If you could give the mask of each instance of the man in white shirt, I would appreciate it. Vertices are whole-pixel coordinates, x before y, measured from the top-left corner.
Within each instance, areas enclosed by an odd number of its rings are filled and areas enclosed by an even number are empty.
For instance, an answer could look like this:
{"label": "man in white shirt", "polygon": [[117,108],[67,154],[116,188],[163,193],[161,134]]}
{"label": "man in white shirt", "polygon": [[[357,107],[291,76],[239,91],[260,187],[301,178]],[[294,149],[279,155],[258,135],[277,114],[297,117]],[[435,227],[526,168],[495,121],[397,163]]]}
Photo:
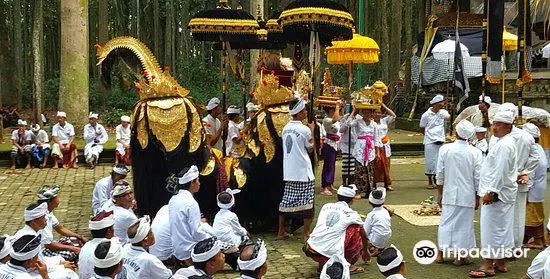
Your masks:
{"label": "man in white shirt", "polygon": [[40,164],[39,167],[44,168],[47,164],[51,151],[51,147],[49,143],[48,133],[42,129],[38,124],[33,124],[35,125],[31,125],[31,129],[33,138],[33,143],[34,145],[32,149],[31,156]]}
{"label": "man in white shirt", "polygon": [[[476,247],[475,235],[473,223],[475,210],[479,207],[479,199],[476,194],[479,186],[480,172],[483,162],[483,156],[480,150],[470,145],[467,140],[475,134],[475,126],[467,120],[462,120],[457,124],[455,129],[457,137],[455,142],[447,144],[441,147],[437,162],[436,185],[438,185],[438,204],[442,207],[441,220],[438,231],[438,246],[440,250],[438,256],[438,261],[443,261],[443,250],[448,249],[456,248],[459,249],[470,249]],[[470,259],[456,259],[454,265],[470,264]]]}
{"label": "man in white shirt", "polygon": [[100,153],[103,151],[103,145],[107,142],[108,138],[107,132],[103,126],[98,123],[98,114],[91,112],[89,116],[89,123],[84,126],[84,139],[86,143],[84,150],[84,154],[86,162],[88,163],[91,169],[95,168],[98,162]]}
{"label": "man in white shirt", "polygon": [[[5,279],[29,279],[38,278],[49,279],[46,264],[39,260],[38,256],[40,251],[40,246],[41,236],[33,234],[25,234],[17,237],[13,239],[13,248],[10,253],[11,260],[5,265],[0,265],[0,278]],[[31,271],[36,270],[39,276],[34,272]]]}
{"label": "man in white shirt", "polygon": [[109,175],[101,179],[95,184],[94,189],[92,195],[92,209],[94,214],[98,214],[100,212],[103,205],[106,202],[111,199],[111,192],[114,186],[117,182],[126,178],[130,170],[123,164],[118,164],[113,167],[113,169]]}
{"label": "man in white shirt", "polygon": [[[523,130],[513,126],[510,136],[513,138],[516,145],[517,158],[516,167],[517,183],[518,189],[514,209],[514,243],[516,248],[521,248],[523,243],[525,230],[526,205],[529,188],[529,182],[533,177],[533,173],[541,159],[537,150],[537,146],[533,138],[530,134]],[[516,122],[518,115],[518,108],[513,104],[509,103],[505,103],[498,107],[498,111],[508,111],[512,113]],[[498,139],[493,136],[490,141],[490,148]]]}
{"label": "man in white shirt", "polygon": [[225,146],[226,150],[226,156],[233,157],[239,157],[236,151],[236,147],[233,145],[239,144],[238,140],[240,137],[240,130],[242,129],[241,125],[235,122],[239,116],[240,112],[239,108],[235,106],[229,106],[227,110],[227,116],[229,121],[227,127],[227,137]]}
{"label": "man in white shirt", "polygon": [[524,274],[523,279],[543,279],[548,278],[544,276],[545,272],[545,265],[548,260],[550,257],[550,247],[547,247],[547,248],[541,251],[533,260],[531,264],[527,270],[525,276]]}
{"label": "man in white shirt", "polygon": [[94,252],[94,276],[89,279],[126,278],[126,271],[123,267],[123,257],[122,246],[116,237],[109,239],[105,239],[98,244]]}
{"label": "man in white shirt", "polygon": [[[537,150],[540,159],[538,164],[532,175],[532,179],[529,180],[528,184],[529,190],[527,199],[526,210],[525,235],[523,242],[524,246],[530,248],[541,249],[545,246],[544,235],[544,222],[545,220],[543,203],[545,194],[547,189],[547,175],[548,161],[544,149],[539,145],[540,131],[538,127],[530,122],[523,125],[522,129],[530,134],[534,139],[537,146]],[[533,242],[529,242],[532,237]]]}
{"label": "man in white shirt", "polygon": [[203,223],[201,219],[200,207],[192,195],[200,190],[199,173],[198,169],[195,165],[183,169],[178,177],[178,188],[177,194],[172,197],[168,203],[169,211],[170,229],[172,244],[174,251],[174,256],[180,261],[190,262],[192,248],[196,243],[208,238],[212,235],[213,230],[207,223]]}
{"label": "man in white shirt", "polygon": [[267,271],[267,250],[264,241],[258,238],[257,242],[244,246],[241,250],[240,255],[238,260],[238,264],[240,271],[241,275],[240,279],[259,279],[263,278]]}
{"label": "man in white shirt", "polygon": [[364,269],[355,265],[361,256],[367,264],[370,260],[370,256],[368,248],[368,242],[362,219],[356,211],[351,208],[356,194],[356,186],[352,184],[348,186],[340,186],[337,192],[338,202],[334,203],[328,203],[323,206],[319,214],[316,225],[304,248],[305,253],[319,264],[319,271],[333,255],[344,255],[345,259],[351,264],[350,269],[351,272],[359,273],[364,272]]}
{"label": "man in white shirt", "polygon": [[[128,240],[127,235],[127,231],[130,226],[137,220],[137,216],[134,214],[133,210],[134,202],[133,197],[133,193],[129,185],[125,180],[121,180],[115,186],[112,192],[113,202],[114,200],[114,205],[112,208],[114,215],[115,222],[114,227],[114,234],[119,240],[122,245],[126,244]],[[104,204],[104,208],[106,208]]]}
{"label": "man in white shirt", "polygon": [[174,250],[172,244],[170,229],[169,209],[168,205],[164,205],[164,206],[160,208],[152,222],[151,228],[155,237],[155,243],[149,248],[149,252],[163,262],[165,265],[170,266],[174,265],[173,260],[173,256]]}
{"label": "man in white shirt", "polygon": [[174,279],[210,278],[213,278],[214,274],[224,269],[225,259],[223,252],[222,254],[220,243],[213,237],[209,237],[197,243],[192,247],[191,255],[192,265],[191,267],[179,269],[173,276]]}
{"label": "man in white shirt", "polygon": [[391,215],[384,205],[386,196],[386,189],[381,187],[370,192],[368,197],[369,203],[373,208],[371,212],[368,213],[364,221],[363,227],[368,240],[368,244],[372,252],[377,254],[378,252],[386,247],[388,242],[392,235],[391,222]]}
{"label": "man in white shirt", "polygon": [[342,255],[335,254],[331,257],[323,267],[322,271],[321,269],[320,279],[350,279],[350,273],[349,269],[350,265]]}
{"label": "man in white shirt", "polygon": [[249,102],[246,106],[247,112],[247,122],[250,122],[251,120],[255,115],[258,112],[259,108],[258,106],[253,103]]}
{"label": "man in white shirt", "polygon": [[[45,248],[43,252],[44,256],[49,257],[60,256],[67,261],[74,261],[80,252],[80,247],[74,245],[69,238],[76,238],[78,246],[87,242],[86,238],[66,228],[61,224],[53,213],[54,210],[59,206],[60,202],[58,195],[60,187],[54,185],[50,186],[46,185],[39,191],[37,203],[43,203],[47,204],[48,212],[46,215],[47,223],[46,227],[42,231],[42,242]],[[54,230],[63,237],[55,242],[53,233]]]}
{"label": "man in white shirt", "polygon": [[444,97],[441,95],[436,95],[430,102],[431,106],[422,116],[420,122],[420,128],[424,128],[424,142],[423,140],[425,157],[425,173],[428,178],[428,189],[436,189],[434,185],[438,155],[440,147],[445,143],[445,121],[450,119],[450,115],[444,108]]}
{"label": "man in white shirt", "polygon": [[32,132],[27,130],[27,122],[23,120],[19,119],[18,122],[18,129],[13,131],[11,138],[12,143],[11,158],[12,165],[10,170],[15,170],[17,162],[20,162],[26,164],[26,169],[31,169],[31,150]]}
{"label": "man in white shirt", "polygon": [[115,164],[121,162],[128,166],[131,165],[131,161],[130,157],[131,153],[130,143],[131,137],[131,132],[130,117],[125,115],[121,117],[121,122],[115,129],[116,135],[116,139]]}
{"label": "man in white shirt", "polygon": [[495,269],[505,272],[507,271],[506,263],[504,259],[504,249],[514,249],[514,205],[516,201],[518,188],[516,167],[517,159],[516,143],[511,135],[514,119],[513,113],[508,111],[498,111],[493,118],[492,128],[495,137],[499,138],[497,143],[491,147],[480,172],[480,178],[478,195],[482,200],[480,219],[480,226],[481,248],[486,249],[492,248],[491,254],[481,264],[478,270],[470,271],[470,277],[485,277],[495,275]]}
{"label": "man in white shirt", "polygon": [[7,263],[8,262],[10,258],[10,254],[12,250],[11,240],[9,235],[2,235],[4,236],[0,236],[0,266]]}
{"label": "man in white shirt", "polygon": [[386,279],[405,279],[406,270],[405,262],[402,254],[393,244],[391,246],[383,250],[377,257],[377,265],[382,275],[386,277]]}
{"label": "man in white shirt", "polygon": [[94,253],[96,248],[99,243],[106,239],[111,239],[114,235],[113,225],[115,221],[112,211],[106,212],[103,211],[90,219],[88,227],[93,238],[82,246],[78,260],[78,274],[80,278],[89,278],[93,276],[94,272]]}
{"label": "man in white shirt", "polygon": [[285,182],[284,194],[281,202],[279,206],[279,220],[278,239],[283,239],[289,235],[285,230],[285,218],[295,217],[303,219],[304,223],[304,241],[308,240],[311,223],[314,215],[313,201],[314,197],[315,179],[309,155],[314,149],[313,137],[314,123],[310,123],[307,127],[300,122],[307,118],[306,101],[302,99],[296,99],[290,103],[289,107],[290,113],[293,118],[283,129],[282,133],[283,145],[283,179]]}
{"label": "man in white shirt", "polygon": [[128,232],[129,244],[124,247],[123,250],[124,266],[127,272],[127,279],[133,279],[146,278],[150,279],[154,278],[167,279],[172,277],[172,272],[156,257],[147,252],[148,248],[155,243],[155,237],[151,229],[149,216],[145,215],[137,220],[136,222],[129,227]]}
{"label": "man in white shirt", "polygon": [[[210,100],[206,106],[207,112],[208,110],[208,115],[202,119],[204,128],[206,133],[206,141],[208,145],[219,150],[226,151],[223,148],[222,131],[228,127],[228,121],[226,116],[222,116],[222,108],[220,106],[221,101],[215,97]],[[222,117],[223,122],[217,118]]]}
{"label": "man in white shirt", "polygon": [[58,169],[58,161],[62,159],[62,166],[66,169],[70,167],[74,168],[78,168],[77,161],[77,149],[74,143],[74,139],[75,133],[73,125],[66,121],[66,113],[58,110],[57,115],[58,123],[53,126],[52,131],[52,140],[54,143],[52,150],[52,157],[54,161],[53,169]]}
{"label": "man in white shirt", "polygon": [[351,115],[349,113],[344,115],[340,121],[340,127],[339,131],[341,135],[340,144],[340,148],[342,156],[342,179],[345,185],[349,185],[354,177],[355,173],[355,160],[352,154],[353,149],[354,151],[355,140],[357,136],[354,129],[350,126],[351,120],[347,120]]}

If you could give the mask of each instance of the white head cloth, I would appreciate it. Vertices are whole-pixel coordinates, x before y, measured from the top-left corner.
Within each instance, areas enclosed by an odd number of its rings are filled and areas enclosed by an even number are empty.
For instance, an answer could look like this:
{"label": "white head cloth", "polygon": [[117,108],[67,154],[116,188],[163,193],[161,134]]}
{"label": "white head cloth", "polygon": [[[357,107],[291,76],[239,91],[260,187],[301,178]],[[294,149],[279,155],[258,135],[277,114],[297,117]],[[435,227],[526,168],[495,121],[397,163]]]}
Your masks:
{"label": "white head cloth", "polygon": [[129,124],[130,120],[130,117],[125,115],[123,117],[122,115],[120,120],[123,122],[128,122]]}
{"label": "white head cloth", "polygon": [[197,254],[195,253],[194,249],[196,245],[197,244],[194,245],[192,249],[191,258],[193,262],[206,262],[213,258],[215,256],[221,251],[221,247],[219,241],[215,240],[213,245],[211,249],[203,253]]}
{"label": "white head cloth", "polygon": [[[370,192],[369,197],[369,202],[376,205],[384,204],[386,195],[386,191],[385,188],[380,187],[376,189],[375,190]],[[373,192],[375,191],[381,191],[382,193],[382,195],[380,199],[377,199],[373,197]]]}
{"label": "white head cloth", "polygon": [[41,201],[53,199],[55,197],[57,197],[60,189],[59,186],[54,185],[52,186],[45,186],[41,189],[37,195],[38,196],[38,200]]}
{"label": "white head cloth", "polygon": [[108,268],[114,266],[119,263],[120,263],[123,257],[122,247],[118,238],[116,237],[112,237],[114,238],[102,240],[98,245],[105,242],[110,242],[111,244],[108,253],[104,259],[100,259],[96,257],[94,252],[94,266],[100,268]]}
{"label": "white head cloth", "polygon": [[355,184],[351,184],[346,186],[344,185],[340,186],[337,191],[337,195],[338,195],[350,198],[354,198],[356,194],[357,188]]}
{"label": "white head cloth", "polygon": [[234,205],[235,204],[235,200],[234,195],[239,193],[242,191],[238,189],[233,189],[227,188],[225,192],[231,195],[231,199],[230,203],[226,204],[221,203],[219,199],[220,194],[218,194],[217,199],[217,204],[219,208],[224,209],[231,209]]}
{"label": "white head cloth", "polygon": [[27,126],[27,122],[25,120],[19,119],[18,120],[18,126]]}
{"label": "white head cloth", "polygon": [[5,237],[4,244],[1,250],[0,251],[0,259],[2,259],[9,255],[12,251],[12,248],[10,236],[6,234],[2,236]]}
{"label": "white head cloth", "polygon": [[48,212],[48,210],[47,203],[42,203],[35,208],[31,210],[24,209],[24,221],[26,222],[31,221],[46,215]]}
{"label": "white head cloth", "polygon": [[119,196],[132,192],[132,191],[129,185],[126,185],[126,183],[117,183],[111,192],[111,196],[114,197]]}
{"label": "white head cloth", "polygon": [[487,132],[487,128],[483,127],[479,127],[479,126],[475,128],[475,132],[478,133],[484,132],[483,133]]}
{"label": "white head cloth", "polygon": [[215,108],[219,105],[221,101],[217,97],[213,97],[213,98],[209,100],[208,104],[206,105],[206,109],[209,110],[211,110]]}
{"label": "white head cloth", "polygon": [[435,98],[434,96],[430,102],[430,104],[433,104],[431,105],[444,101],[444,96],[439,94],[435,96]]}
{"label": "white head cloth", "polygon": [[[41,236],[41,234],[37,234],[27,244],[18,251],[15,251],[13,247],[12,248],[10,254],[11,258],[14,258],[15,260],[22,261],[26,261],[31,259],[38,255],[39,254],[41,245],[37,245],[33,250],[26,252],[20,252],[23,250],[28,247],[31,243],[36,242],[34,241],[40,242]],[[14,243],[19,239],[13,239],[13,243]],[[21,237],[25,236],[26,235],[22,235]]]}
{"label": "white head cloth", "polygon": [[91,220],[90,219],[88,228],[91,230],[101,230],[109,227],[114,226],[115,221],[114,216],[112,213],[112,211],[110,211],[111,214],[105,217],[100,220],[95,221]]}
{"label": "white head cloth", "polygon": [[258,106],[253,103],[249,102],[249,104],[248,102],[246,106],[247,110],[248,111],[258,111]]}
{"label": "white head cloth", "polygon": [[466,140],[472,137],[475,133],[475,127],[470,121],[466,120],[462,120],[455,127],[457,135],[461,138]]}
{"label": "white head cloth", "polygon": [[89,118],[90,119],[98,119],[98,114],[91,112],[90,111]]}
{"label": "white head cloth", "polygon": [[305,109],[306,105],[306,101],[302,99],[300,99],[296,105],[290,109],[290,113],[291,115],[295,115],[299,113],[304,109]]}
{"label": "white head cloth", "polygon": [[192,165],[188,171],[181,177],[178,178],[178,183],[181,185],[183,185],[192,181],[199,177],[199,171],[197,167],[198,166]]}
{"label": "white head cloth", "polygon": [[482,95],[479,96],[479,101],[484,101],[486,103],[490,104],[492,103],[492,99],[488,96],[484,96],[486,97],[484,99]]}
{"label": "white head cloth", "polygon": [[230,114],[240,114],[240,109],[237,107],[232,105],[227,108],[227,112],[225,113]]}
{"label": "white head cloth", "polygon": [[263,240],[262,241],[261,239],[257,245],[261,245],[260,246],[257,257],[253,259],[246,261],[241,260],[239,256],[238,260],[237,260],[240,270],[244,270],[253,271],[265,264],[265,263],[267,259],[267,250],[265,244]]}
{"label": "white head cloth", "polygon": [[128,175],[129,171],[129,170],[126,166],[120,165],[115,165],[113,168],[113,172],[124,176]]}
{"label": "white head cloth", "polygon": [[515,118],[512,111],[500,111],[500,110],[496,112],[493,118],[493,122],[500,122],[508,124],[513,124],[515,119]]}
{"label": "white head cloth", "polygon": [[39,124],[35,124],[31,126],[31,131],[34,133],[38,132],[40,129],[41,128]]}
{"label": "white head cloth", "polygon": [[322,271],[321,272],[320,279],[331,279],[331,278],[327,273],[327,269],[335,263],[341,263],[343,267],[342,277],[340,278],[345,279],[349,279],[350,277],[350,273],[349,269],[350,265],[346,260],[343,255],[339,254],[335,254],[329,259],[323,267]]}
{"label": "white head cloth", "polygon": [[139,223],[136,235],[132,238],[129,237],[129,242],[133,244],[139,243],[140,242],[146,238],[151,228],[149,215],[144,215],[144,216],[138,219],[134,224]]}
{"label": "white head cloth", "polygon": [[522,129],[526,131],[535,138],[539,138],[540,136],[540,130],[535,124],[529,123],[527,123],[523,125]]}
{"label": "white head cloth", "polygon": [[509,111],[513,113],[513,116],[514,118],[518,116],[518,109],[514,104],[510,103],[503,103],[505,104],[501,104],[498,108],[498,111]]}
{"label": "white head cloth", "polygon": [[65,117],[66,119],[66,113],[62,111],[58,111],[56,116],[59,117]]}
{"label": "white head cloth", "polygon": [[397,267],[400,266],[403,261],[403,256],[401,252],[392,244],[390,247],[395,249],[397,253],[397,257],[388,264],[384,266],[377,263],[378,267],[381,272],[385,272]]}

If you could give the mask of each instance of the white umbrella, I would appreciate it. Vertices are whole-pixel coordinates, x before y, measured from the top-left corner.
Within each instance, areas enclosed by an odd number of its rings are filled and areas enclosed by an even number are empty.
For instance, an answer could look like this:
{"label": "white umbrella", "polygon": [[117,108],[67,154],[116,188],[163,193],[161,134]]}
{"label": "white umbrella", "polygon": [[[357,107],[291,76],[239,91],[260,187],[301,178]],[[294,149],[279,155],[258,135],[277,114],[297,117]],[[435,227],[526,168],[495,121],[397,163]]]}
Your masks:
{"label": "white umbrella", "polygon": [[[446,40],[440,43],[436,44],[432,50],[432,53],[435,59],[442,60],[450,60],[454,59],[454,54],[456,46],[456,41],[449,39]],[[460,47],[462,52],[462,57],[470,57],[468,48],[464,45],[465,44],[460,43]]]}
{"label": "white umbrella", "polygon": [[542,55],[543,57],[544,58],[550,58],[550,43],[549,43],[542,49],[543,53]]}

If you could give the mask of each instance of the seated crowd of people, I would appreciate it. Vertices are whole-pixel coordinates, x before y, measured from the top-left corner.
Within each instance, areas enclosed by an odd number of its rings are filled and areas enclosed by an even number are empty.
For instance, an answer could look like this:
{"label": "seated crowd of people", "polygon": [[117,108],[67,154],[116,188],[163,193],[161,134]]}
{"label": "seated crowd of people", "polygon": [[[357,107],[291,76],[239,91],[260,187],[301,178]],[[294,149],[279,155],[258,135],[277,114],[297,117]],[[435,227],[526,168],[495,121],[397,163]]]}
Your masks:
{"label": "seated crowd of people", "polygon": [[[39,168],[47,167],[50,155],[53,162],[52,169],[58,169],[60,161],[63,168],[78,168],[77,149],[75,142],[75,130],[73,125],[67,121],[67,116],[65,112],[59,111],[57,114],[57,123],[51,128],[51,143],[47,132],[37,124],[30,125],[30,130],[27,129],[28,125],[27,121],[19,119],[17,123],[18,128],[12,132],[11,169],[15,169],[17,165],[24,165],[29,168],[36,164]],[[98,123],[99,116],[95,113],[89,113],[89,123],[84,126],[83,131],[83,137],[85,141],[84,152],[85,161],[91,168],[95,168],[99,161],[99,156],[103,152],[103,148],[109,137],[107,132],[103,125]],[[116,163],[122,162],[127,165],[131,164],[130,156],[131,152],[130,144],[131,128],[129,116],[121,116],[121,122],[116,128],[116,142],[115,159]]]}

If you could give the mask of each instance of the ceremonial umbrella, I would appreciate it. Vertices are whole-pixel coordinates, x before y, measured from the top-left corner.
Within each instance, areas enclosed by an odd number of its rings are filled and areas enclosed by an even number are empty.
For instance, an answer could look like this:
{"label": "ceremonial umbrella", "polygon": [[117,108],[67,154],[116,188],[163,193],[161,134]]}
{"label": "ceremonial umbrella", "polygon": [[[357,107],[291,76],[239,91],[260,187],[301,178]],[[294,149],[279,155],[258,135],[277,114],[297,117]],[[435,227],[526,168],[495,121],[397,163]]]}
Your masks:
{"label": "ceremonial umbrella", "polygon": [[505,92],[506,70],[506,51],[516,51],[517,49],[517,44],[518,36],[511,33],[507,31],[505,26],[504,25],[503,34],[503,43],[502,47],[503,49],[502,76],[502,80],[501,93],[502,103],[506,102],[505,101]]}
{"label": "ceremonial umbrella", "polygon": [[[311,68],[311,72],[312,84],[315,84],[315,71],[319,57],[317,53],[320,49],[320,45],[327,46],[334,40],[349,40],[353,38],[354,19],[345,6],[335,2],[326,0],[297,0],[286,6],[279,18],[279,22],[282,27],[284,36],[291,42],[302,43],[309,43],[310,51],[309,59]],[[313,95],[314,89],[309,94],[309,98],[310,104],[308,117],[311,122],[313,119]]]}
{"label": "ceremonial umbrella", "polygon": [[[257,37],[257,33],[260,27],[256,19],[249,13],[241,9],[233,9],[227,4],[227,0],[220,0],[215,9],[205,10],[199,12],[193,16],[188,25],[188,27],[194,39],[198,41],[204,41],[221,42],[223,51],[222,64],[222,74],[223,78],[222,87],[222,106],[224,113],[226,109],[227,81],[227,72],[226,67],[228,55],[226,45],[230,42],[238,42],[242,43],[255,41]],[[223,141],[223,151],[225,154],[225,140]],[[227,133],[224,131],[224,139]]]}
{"label": "ceremonial umbrella", "polygon": [[550,43],[548,44],[542,49],[543,53],[543,55],[542,53],[543,58],[550,58]]}
{"label": "ceremonial umbrella", "polygon": [[353,64],[357,64],[362,63],[367,64],[378,63],[380,50],[378,44],[371,38],[357,34],[353,34],[353,39],[344,41],[333,41],[332,46],[326,48],[327,62],[329,64],[348,65],[348,72],[349,88],[351,88],[353,81]]}

